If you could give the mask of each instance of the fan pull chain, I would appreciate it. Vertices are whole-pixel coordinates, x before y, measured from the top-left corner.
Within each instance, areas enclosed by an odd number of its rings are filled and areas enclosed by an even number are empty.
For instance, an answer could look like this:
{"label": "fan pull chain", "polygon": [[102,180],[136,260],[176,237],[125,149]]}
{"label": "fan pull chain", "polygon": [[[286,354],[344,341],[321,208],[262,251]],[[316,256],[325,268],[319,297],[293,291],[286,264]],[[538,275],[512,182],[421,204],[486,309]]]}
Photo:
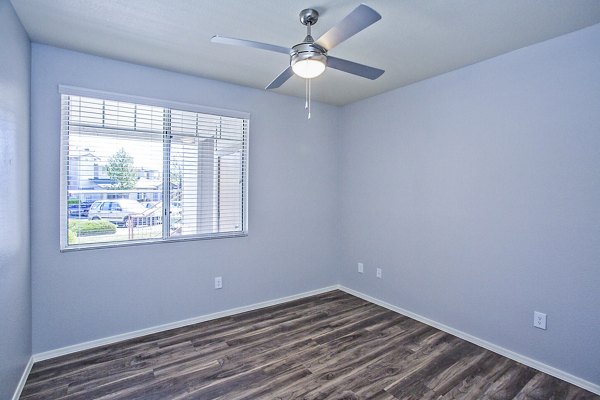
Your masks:
{"label": "fan pull chain", "polygon": [[311,79],[307,79],[308,81],[308,119],[312,118],[311,117]]}
{"label": "fan pull chain", "polygon": [[305,79],[305,109],[308,109],[308,79]]}
{"label": "fan pull chain", "polygon": [[308,111],[308,119],[312,118],[311,117],[311,79],[305,79],[305,107]]}

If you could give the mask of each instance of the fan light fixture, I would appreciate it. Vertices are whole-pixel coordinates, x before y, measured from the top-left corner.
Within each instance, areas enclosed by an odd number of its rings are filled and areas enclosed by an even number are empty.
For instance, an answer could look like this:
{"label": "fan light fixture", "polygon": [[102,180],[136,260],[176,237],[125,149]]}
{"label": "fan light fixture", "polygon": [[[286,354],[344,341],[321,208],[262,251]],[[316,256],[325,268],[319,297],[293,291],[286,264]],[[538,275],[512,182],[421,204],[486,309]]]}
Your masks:
{"label": "fan light fixture", "polygon": [[317,54],[317,55],[302,59],[295,58],[297,59],[292,58],[291,65],[294,73],[302,78],[309,79],[315,78],[321,75],[325,71],[326,67],[326,61],[325,56]]}

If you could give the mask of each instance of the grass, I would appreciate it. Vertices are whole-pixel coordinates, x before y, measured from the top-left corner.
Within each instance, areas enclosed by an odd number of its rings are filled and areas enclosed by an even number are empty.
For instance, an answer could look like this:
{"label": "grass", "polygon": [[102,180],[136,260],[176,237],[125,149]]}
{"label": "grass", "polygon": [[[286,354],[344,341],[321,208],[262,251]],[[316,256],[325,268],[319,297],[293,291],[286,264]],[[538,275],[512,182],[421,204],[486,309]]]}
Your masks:
{"label": "grass", "polygon": [[132,229],[132,236],[131,238],[129,228],[116,228],[116,232],[113,234],[107,234],[95,236],[90,236],[78,237],[78,241],[70,244],[92,244],[97,243],[118,242],[132,240],[153,239],[158,239],[162,238],[162,224],[149,227],[136,227]]}

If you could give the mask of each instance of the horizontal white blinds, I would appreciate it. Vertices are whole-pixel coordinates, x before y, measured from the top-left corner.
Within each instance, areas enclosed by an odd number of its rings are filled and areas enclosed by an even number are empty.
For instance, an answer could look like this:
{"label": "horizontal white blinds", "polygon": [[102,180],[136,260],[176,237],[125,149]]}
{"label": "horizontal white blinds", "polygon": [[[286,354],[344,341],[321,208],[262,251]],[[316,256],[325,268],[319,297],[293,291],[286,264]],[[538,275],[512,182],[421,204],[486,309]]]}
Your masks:
{"label": "horizontal white blinds", "polygon": [[[63,213],[68,236],[65,247],[112,242],[182,238],[195,236],[210,237],[246,232],[246,224],[248,119],[114,100],[63,94],[61,98],[62,120],[62,157],[66,202]],[[113,233],[103,232],[100,224],[114,224]]]}

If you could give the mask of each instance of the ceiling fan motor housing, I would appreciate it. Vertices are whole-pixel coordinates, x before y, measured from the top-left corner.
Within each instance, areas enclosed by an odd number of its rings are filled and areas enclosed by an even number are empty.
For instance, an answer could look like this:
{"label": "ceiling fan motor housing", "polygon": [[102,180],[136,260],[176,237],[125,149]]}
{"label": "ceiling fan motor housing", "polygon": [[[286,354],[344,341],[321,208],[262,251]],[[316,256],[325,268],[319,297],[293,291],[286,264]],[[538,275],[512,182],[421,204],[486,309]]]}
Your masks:
{"label": "ceiling fan motor housing", "polygon": [[292,47],[292,50],[290,54],[291,58],[291,65],[294,65],[296,62],[308,59],[319,61],[325,64],[327,59],[326,54],[326,50],[320,46],[314,43],[308,42],[303,42]]}

